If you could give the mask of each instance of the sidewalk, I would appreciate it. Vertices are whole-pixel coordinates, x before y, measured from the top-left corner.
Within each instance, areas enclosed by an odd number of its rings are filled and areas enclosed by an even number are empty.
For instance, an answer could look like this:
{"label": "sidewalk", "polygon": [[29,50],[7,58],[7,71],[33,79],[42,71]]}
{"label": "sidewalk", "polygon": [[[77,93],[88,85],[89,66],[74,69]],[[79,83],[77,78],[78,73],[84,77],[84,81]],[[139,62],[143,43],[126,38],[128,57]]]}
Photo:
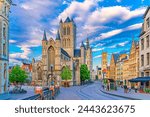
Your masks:
{"label": "sidewalk", "polygon": [[134,90],[130,90],[132,91],[128,93],[124,93],[124,89],[119,87],[118,86],[117,91],[111,90],[112,91],[107,91],[104,89],[100,88],[100,91],[107,94],[116,96],[126,98],[132,100],[150,100],[150,94],[137,93],[136,94]]}
{"label": "sidewalk", "polygon": [[[35,95],[34,92],[34,88],[29,86],[23,86],[23,89],[27,90],[27,93],[25,94],[10,94],[8,93],[0,94],[0,100],[20,100],[31,96]],[[11,89],[14,87],[9,88]]]}

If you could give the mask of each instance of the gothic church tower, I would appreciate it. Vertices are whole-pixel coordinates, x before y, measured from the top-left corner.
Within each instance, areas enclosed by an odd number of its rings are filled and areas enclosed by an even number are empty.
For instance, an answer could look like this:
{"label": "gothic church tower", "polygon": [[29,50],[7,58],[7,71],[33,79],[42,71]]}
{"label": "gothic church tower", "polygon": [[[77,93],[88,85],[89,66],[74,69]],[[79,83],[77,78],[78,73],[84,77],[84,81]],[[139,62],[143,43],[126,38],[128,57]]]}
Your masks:
{"label": "gothic church tower", "polygon": [[76,47],[76,26],[73,20],[74,19],[70,19],[68,16],[67,18],[63,23],[61,19],[60,24],[60,29],[61,43],[63,45],[61,45],[64,50],[72,57],[74,56],[74,51]]}

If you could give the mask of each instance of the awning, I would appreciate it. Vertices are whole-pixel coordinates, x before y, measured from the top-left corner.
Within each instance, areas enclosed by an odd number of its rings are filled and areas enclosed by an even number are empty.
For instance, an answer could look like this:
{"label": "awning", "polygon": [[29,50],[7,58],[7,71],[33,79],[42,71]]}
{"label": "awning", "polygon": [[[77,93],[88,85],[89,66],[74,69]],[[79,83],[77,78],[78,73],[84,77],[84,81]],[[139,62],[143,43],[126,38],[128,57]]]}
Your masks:
{"label": "awning", "polygon": [[107,79],[111,82],[115,82],[114,79]]}
{"label": "awning", "polygon": [[150,77],[140,77],[136,78],[133,79],[127,81],[131,82],[145,82],[150,81]]}

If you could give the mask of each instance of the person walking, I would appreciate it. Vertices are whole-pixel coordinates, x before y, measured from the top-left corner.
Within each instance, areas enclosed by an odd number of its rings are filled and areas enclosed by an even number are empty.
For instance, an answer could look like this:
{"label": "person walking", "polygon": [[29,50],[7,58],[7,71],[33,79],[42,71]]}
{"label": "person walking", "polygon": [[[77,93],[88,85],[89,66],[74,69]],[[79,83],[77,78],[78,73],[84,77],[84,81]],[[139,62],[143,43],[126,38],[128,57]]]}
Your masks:
{"label": "person walking", "polygon": [[124,85],[124,93],[127,93],[127,85]]}
{"label": "person walking", "polygon": [[129,84],[128,89],[128,93],[131,92],[131,86]]}
{"label": "person walking", "polygon": [[135,93],[137,93],[138,87],[136,83],[135,86]]}

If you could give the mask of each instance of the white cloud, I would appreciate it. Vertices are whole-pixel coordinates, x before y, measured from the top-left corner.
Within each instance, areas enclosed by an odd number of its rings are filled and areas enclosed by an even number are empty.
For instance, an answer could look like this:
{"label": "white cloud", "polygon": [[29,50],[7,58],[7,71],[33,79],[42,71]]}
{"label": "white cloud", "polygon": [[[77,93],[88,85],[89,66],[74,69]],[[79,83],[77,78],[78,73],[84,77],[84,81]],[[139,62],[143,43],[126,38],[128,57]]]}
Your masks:
{"label": "white cloud", "polygon": [[112,21],[116,22],[121,23],[135,17],[142,16],[144,13],[146,8],[144,7],[133,10],[129,10],[131,9],[129,7],[117,6],[113,6],[109,7],[105,7],[99,8],[93,12],[87,17],[89,17],[88,19],[88,23],[90,24],[94,24],[98,23],[102,24],[103,23],[107,23],[111,21]]}
{"label": "white cloud", "polygon": [[107,48],[113,49],[111,48],[116,48],[117,47],[117,43],[116,45],[113,45]]}
{"label": "white cloud", "polygon": [[72,1],[70,5],[68,5],[70,6],[66,8],[58,17],[60,19],[64,19],[68,16],[72,16],[72,15],[76,14],[79,19],[81,19],[78,17],[82,17],[80,18],[83,19],[83,17],[87,15],[89,11],[92,7],[97,5],[97,2],[94,0],[86,0],[83,2]]}
{"label": "white cloud", "polygon": [[104,39],[109,38],[113,36],[117,35],[123,32],[131,30],[140,29],[142,27],[142,23],[137,23],[139,24],[135,24],[122,29],[118,29],[114,30],[104,33],[101,34],[97,37],[89,41],[91,41],[91,43],[92,43],[96,41]]}
{"label": "white cloud", "polygon": [[101,56],[103,55],[98,55],[93,58],[95,59],[103,57]]}
{"label": "white cloud", "polygon": [[105,44],[99,43],[95,45],[95,47],[102,46]]}
{"label": "white cloud", "polygon": [[143,23],[137,23],[139,24],[135,24],[127,27],[126,30],[132,30],[141,28],[142,24]]}
{"label": "white cloud", "polygon": [[123,42],[118,44],[120,46],[124,46],[128,43],[130,42],[128,41]]}
{"label": "white cloud", "polygon": [[9,40],[9,42],[10,44],[18,42],[15,40]]}
{"label": "white cloud", "polygon": [[91,50],[93,51],[91,52],[95,52],[100,51],[105,49],[103,48],[95,48]]}
{"label": "white cloud", "polygon": [[121,2],[123,0],[116,0],[117,2]]}
{"label": "white cloud", "polygon": [[19,65],[21,65],[21,61],[15,59],[11,59],[11,57],[9,60],[10,66]]}

